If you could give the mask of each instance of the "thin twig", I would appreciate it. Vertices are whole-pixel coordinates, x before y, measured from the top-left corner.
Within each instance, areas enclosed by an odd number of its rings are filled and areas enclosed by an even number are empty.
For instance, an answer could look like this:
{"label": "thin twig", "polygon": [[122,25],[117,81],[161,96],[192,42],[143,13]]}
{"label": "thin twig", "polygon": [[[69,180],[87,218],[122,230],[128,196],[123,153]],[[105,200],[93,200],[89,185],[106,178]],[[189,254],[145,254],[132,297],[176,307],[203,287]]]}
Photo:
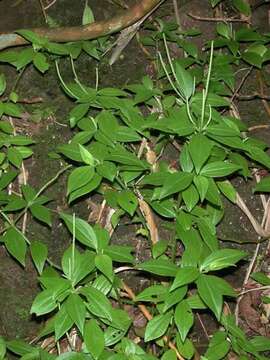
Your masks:
{"label": "thin twig", "polygon": [[219,18],[207,17],[203,17],[196,15],[192,13],[187,13],[189,14],[187,15],[196,20],[202,21],[219,22],[243,22],[247,23],[248,21],[248,20],[237,18],[222,18],[224,17]]}
{"label": "thin twig", "polygon": [[181,30],[181,22],[179,12],[177,1],[178,0],[173,0],[174,14],[175,14],[176,22],[178,26],[178,29]]}
{"label": "thin twig", "polygon": [[48,20],[46,12],[44,7],[43,2],[42,0],[39,0],[39,2],[43,16],[46,24],[48,23]]}
{"label": "thin twig", "polygon": [[[259,71],[257,71],[257,77],[259,84],[260,89],[260,93],[263,94],[264,92],[264,85],[263,80],[261,74],[261,72]],[[268,116],[270,116],[270,108],[266,100],[264,99],[262,99],[262,102],[266,112],[267,112]]]}
{"label": "thin twig", "polygon": [[270,96],[268,96],[263,94],[257,93],[259,92],[255,92],[252,94],[246,95],[236,94],[235,97],[240,100],[243,101],[248,101],[256,99],[266,100],[268,101],[270,100]]}
{"label": "thin twig", "polygon": [[57,2],[57,0],[52,0],[48,5],[44,6],[44,10],[47,10]]}
{"label": "thin twig", "polygon": [[241,89],[244,83],[250,74],[253,68],[253,66],[251,66],[246,73],[242,78],[237,88],[233,94],[233,95],[230,101],[232,103],[234,99],[238,93]]}
{"label": "thin twig", "polygon": [[252,131],[260,129],[266,129],[270,128],[270,125],[262,124],[260,125],[258,125],[252,126],[247,129],[249,132]]}
{"label": "thin twig", "polygon": [[263,286],[259,287],[246,290],[241,292],[238,296],[242,296],[241,297],[247,293],[257,291],[261,291],[270,289],[270,285],[265,285],[267,286]]}

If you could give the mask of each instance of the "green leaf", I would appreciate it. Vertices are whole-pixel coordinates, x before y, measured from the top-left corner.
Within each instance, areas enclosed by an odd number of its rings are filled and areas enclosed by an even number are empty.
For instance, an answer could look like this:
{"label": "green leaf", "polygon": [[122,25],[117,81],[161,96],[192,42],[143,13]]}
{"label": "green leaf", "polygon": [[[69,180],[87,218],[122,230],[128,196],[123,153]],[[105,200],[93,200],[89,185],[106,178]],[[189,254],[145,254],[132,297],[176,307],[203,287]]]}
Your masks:
{"label": "green leaf", "polygon": [[216,27],[216,30],[218,34],[226,38],[226,39],[230,39],[231,35],[231,31],[230,26],[224,23],[218,23]]}
{"label": "green leaf", "polygon": [[188,287],[186,286],[182,286],[168,293],[167,293],[162,310],[163,313],[167,312],[171,307],[178,303],[186,296],[188,289]]}
{"label": "green leaf", "polygon": [[97,269],[102,273],[112,282],[113,282],[114,275],[112,263],[112,260],[108,255],[104,254],[100,254],[95,256],[95,264]]}
{"label": "green leaf", "polygon": [[113,162],[105,161],[103,163],[96,166],[96,170],[99,175],[103,177],[104,177],[112,182],[117,174],[117,169],[116,165]]}
{"label": "green leaf", "polygon": [[78,282],[86,277],[90,273],[94,270],[95,266],[94,259],[95,255],[88,250],[82,253],[80,253],[77,249],[70,246],[64,253],[62,257],[61,263],[63,271],[67,279],[70,280],[73,286],[77,285]]}
{"label": "green leaf", "polygon": [[262,336],[256,336],[251,339],[250,340],[251,345],[255,348],[255,351],[262,352],[269,351],[270,349],[270,340],[268,337]]}
{"label": "green leaf", "polygon": [[148,322],[146,327],[144,341],[147,342],[158,338],[164,335],[165,334],[170,323],[171,319],[172,316],[170,312],[166,314],[156,315],[158,316],[156,316]]}
{"label": "green leaf", "polygon": [[164,276],[172,277],[176,276],[177,270],[177,266],[172,262],[168,259],[167,260],[163,259],[156,259],[154,260],[149,260],[142,263],[137,266],[140,269],[157,275]]}
{"label": "green leaf", "polygon": [[12,340],[6,342],[7,349],[14,353],[22,356],[33,351],[35,348],[35,347],[21,340]]}
{"label": "green leaf", "polygon": [[203,176],[199,175],[195,176],[194,175],[193,181],[199,194],[201,202],[205,201],[204,200],[208,189],[209,183],[207,178]]}
{"label": "green leaf", "polygon": [[141,138],[137,133],[136,131],[126,126],[118,126],[117,131],[114,135],[114,139],[117,141],[122,142],[136,142],[141,140]]}
{"label": "green leaf", "polygon": [[196,172],[199,173],[202,167],[210,156],[213,145],[213,142],[210,140],[205,136],[201,134],[197,134],[192,137],[190,142],[188,145],[188,149],[193,162],[195,167]]}
{"label": "green leaf", "polygon": [[235,265],[235,263],[247,256],[246,252],[234,249],[220,249],[222,250],[217,250],[212,252],[203,262],[200,267],[201,272],[206,272],[215,271],[231,266]]}
{"label": "green leaf", "polygon": [[36,68],[42,73],[44,73],[48,70],[50,66],[45,55],[39,52],[34,56],[33,61],[33,63]]}
{"label": "green leaf", "polygon": [[270,176],[266,176],[268,177],[263,177],[260,181],[260,182],[256,184],[256,185],[253,189],[254,192],[270,192]]}
{"label": "green leaf", "polygon": [[192,77],[190,73],[183,67],[177,62],[174,64],[174,68],[177,84],[177,86],[186,99],[189,99],[193,93],[194,89],[194,82]]}
{"label": "green leaf", "polygon": [[174,201],[171,199],[164,199],[166,200],[149,202],[149,204],[153,209],[156,212],[160,215],[166,218],[173,218],[176,216],[175,205]]}
{"label": "green leaf", "polygon": [[239,170],[240,166],[231,163],[220,161],[216,161],[207,164],[203,167],[200,173],[200,175],[201,175],[209,177],[222,177],[227,176],[238,170]]}
{"label": "green leaf", "polygon": [[[16,117],[20,118],[22,114],[22,111],[20,106],[16,104],[12,103],[2,103],[3,109],[3,113],[10,116],[15,117]],[[10,140],[16,145],[15,141],[16,142],[19,138],[20,140],[20,136],[16,137],[17,136],[13,136]],[[21,138],[27,138],[22,136],[21,136]],[[25,144],[21,144],[19,145],[23,145]]]}
{"label": "green leaf", "polygon": [[5,358],[6,350],[6,345],[5,341],[1,335],[0,337],[0,359],[3,360]]}
{"label": "green leaf", "polygon": [[133,216],[135,211],[136,211],[138,205],[138,201],[137,198],[132,191],[128,190],[124,190],[119,193],[118,192],[117,201],[121,208],[127,212],[131,216]]}
{"label": "green leaf", "polygon": [[263,59],[262,57],[255,52],[251,51],[247,50],[243,52],[242,57],[242,59],[248,63],[249,64],[255,66],[260,69],[262,67]]}
{"label": "green leaf", "polygon": [[79,146],[79,144],[75,143],[70,143],[68,144],[64,144],[57,147],[57,151],[61,153],[68,158],[74,161],[81,162],[82,162],[82,158]]}
{"label": "green leaf", "polygon": [[16,33],[17,33],[33,44],[36,45],[43,46],[46,44],[47,40],[46,38],[40,36],[34,32],[30,30],[22,29],[21,30],[17,30]]}
{"label": "green leaf", "polygon": [[78,144],[80,152],[81,157],[84,163],[93,167],[95,164],[95,160],[93,156],[83,145],[79,144]]}
{"label": "green leaf", "polygon": [[67,333],[74,323],[74,322],[69,315],[67,311],[66,301],[65,303],[61,305],[60,309],[57,313],[54,319],[54,323],[55,339],[57,341],[65,334]]}
{"label": "green leaf", "polygon": [[0,96],[5,92],[6,86],[6,81],[5,76],[4,74],[0,74]]}
{"label": "green leaf", "polygon": [[67,191],[67,195],[68,195],[75,190],[83,186],[87,183],[93,178],[94,174],[94,168],[91,166],[80,166],[82,167],[75,168],[71,173],[68,178]]}
{"label": "green leaf", "polygon": [[[229,104],[228,100],[214,93],[208,93],[207,98],[206,105],[208,108],[210,104],[211,107],[228,107],[229,105]],[[203,99],[202,92],[198,92],[200,93],[196,93],[195,96],[192,97],[192,107],[193,105],[201,107],[202,101]]]}
{"label": "green leaf", "polygon": [[216,276],[201,274],[199,278],[196,281],[197,286],[199,294],[204,303],[212,310],[218,320],[220,321],[223,303],[223,295],[230,296],[236,296],[235,292],[229,285],[226,281],[221,278],[216,277]]}
{"label": "green leaf", "polygon": [[10,163],[15,166],[15,167],[20,168],[20,167],[22,163],[23,159],[20,153],[16,148],[12,147],[10,147],[7,152],[7,157]]}
{"label": "green leaf", "polygon": [[184,144],[180,153],[179,162],[180,160],[181,169],[186,172],[189,173],[193,170],[194,166],[189,152],[188,144]]}
{"label": "green leaf", "polygon": [[155,189],[152,200],[156,200],[158,199],[160,200],[168,196],[179,192],[185,189],[191,184],[193,177],[193,175],[189,173],[181,172],[175,172],[177,173],[168,174],[167,178],[165,180],[162,188],[158,191],[156,191],[160,189]]}
{"label": "green leaf", "polygon": [[250,16],[251,14],[251,9],[249,4],[248,1],[244,0],[232,0],[233,5],[238,11],[246,16]]}
{"label": "green leaf", "polygon": [[150,167],[149,166],[146,162],[139,159],[132,153],[126,150],[122,147],[118,146],[118,147],[112,150],[111,150],[109,155],[106,155],[105,160],[107,160],[117,162],[124,165],[134,166],[138,168],[139,169],[147,169]]}
{"label": "green leaf", "polygon": [[83,196],[90,193],[94,190],[99,186],[102,179],[103,178],[99,175],[95,173],[92,179],[87,183],[83,186],[78,189],[73,191],[69,196],[69,203],[70,203]]}
{"label": "green leaf", "polygon": [[113,245],[109,245],[103,250],[104,254],[108,255],[112,260],[117,262],[132,263],[134,262],[134,259],[131,253],[133,249],[133,248],[129,246]]}
{"label": "green leaf", "polygon": [[237,32],[236,30],[235,39],[236,41],[241,42],[241,41],[246,42],[250,41],[252,42],[256,41],[260,41],[264,39],[262,35],[261,35],[255,30],[251,28],[243,27],[241,27]]}
{"label": "green leaf", "polygon": [[222,1],[223,0],[210,0],[211,6],[214,7]]}
{"label": "green leaf", "polygon": [[236,203],[237,192],[236,191],[232,184],[228,181],[224,181],[220,182],[216,182],[216,183],[218,186],[218,187],[225,197],[233,203]]}
{"label": "green leaf", "polygon": [[179,334],[177,334],[176,338],[177,348],[179,352],[184,358],[189,360],[193,358],[195,351],[194,345],[193,344],[189,338],[186,338],[185,342],[182,342]]}
{"label": "green leaf", "polygon": [[197,223],[199,231],[202,237],[204,242],[212,252],[216,251],[218,248],[218,239],[217,239],[215,231],[213,232],[209,224],[205,219],[201,218],[199,218],[198,220],[197,218]]}
{"label": "green leaf", "polygon": [[57,306],[57,304],[55,298],[55,293],[54,289],[46,289],[37,295],[32,305],[30,312],[31,314],[35,313],[38,316],[43,315],[49,313],[54,310]]}
{"label": "green leaf", "polygon": [[188,212],[191,212],[192,210],[196,205],[199,201],[200,198],[196,188],[192,183],[189,187],[182,192],[182,196]]}
{"label": "green leaf", "polygon": [[251,278],[258,282],[259,283],[265,286],[269,286],[270,284],[270,277],[265,274],[261,272],[256,272],[251,274]]}
{"label": "green leaf", "polygon": [[190,307],[187,301],[183,299],[177,306],[175,310],[174,319],[180,335],[182,341],[184,342],[188,333],[194,322],[194,316]]}
{"label": "green leaf", "polygon": [[51,213],[49,209],[42,205],[35,203],[29,207],[32,215],[37,219],[51,227],[52,226]]}
{"label": "green leaf", "polygon": [[23,209],[24,208],[28,205],[27,204],[25,200],[19,197],[17,197],[15,198],[10,200],[8,204],[4,207],[4,211],[7,212],[11,212]]}
{"label": "green leaf", "polygon": [[145,289],[137,295],[135,301],[141,301],[157,303],[163,301],[168,291],[168,290],[165,286],[161,285],[154,285],[150,286]]}
{"label": "green leaf", "polygon": [[72,320],[77,326],[81,333],[83,333],[84,325],[86,314],[86,309],[83,301],[80,296],[74,293],[70,294],[66,302],[66,309],[68,314]]}
{"label": "green leaf", "polygon": [[98,317],[112,321],[112,307],[110,302],[104,294],[100,291],[91,286],[88,286],[81,289],[81,293],[86,297],[88,301],[87,306],[88,310],[93,314]]}
{"label": "green leaf", "polygon": [[3,235],[3,240],[8,251],[22,266],[25,266],[25,259],[26,251],[27,247],[25,238],[22,232],[21,232],[16,228],[10,227],[6,232],[4,236]]}
{"label": "green leaf", "polygon": [[182,286],[185,285],[189,284],[193,282],[197,279],[200,274],[199,270],[195,267],[185,267],[181,268],[177,271],[176,276],[170,289],[170,291]]}
{"label": "green leaf", "polygon": [[77,124],[77,122],[85,116],[88,112],[89,108],[89,104],[87,103],[82,103],[84,104],[79,104],[74,107],[69,114],[69,118],[70,126],[73,127]]}
{"label": "green leaf", "polygon": [[198,294],[194,294],[194,295],[189,296],[186,300],[191,308],[194,309],[206,309],[206,306],[201,299]]}
{"label": "green leaf", "polygon": [[11,170],[5,173],[2,173],[0,177],[0,190],[2,190],[8,186],[16,177],[18,174],[18,172],[16,171]]}
{"label": "green leaf", "polygon": [[205,354],[205,357],[209,360],[219,360],[224,359],[227,354],[229,351],[231,346],[230,342],[226,339],[227,335],[228,334],[224,331],[217,331],[213,336],[210,341],[209,346]]}
{"label": "green leaf", "polygon": [[88,0],[87,2],[86,0],[84,10],[83,12],[82,25],[85,25],[93,23],[95,21],[93,13],[91,9],[88,4]]}
{"label": "green leaf", "polygon": [[171,349],[172,350],[167,350],[163,355],[161,358],[161,360],[177,360],[177,356],[175,351]]}
{"label": "green leaf", "polygon": [[96,320],[92,319],[86,323],[84,331],[84,341],[87,349],[93,357],[95,359],[99,359],[104,349],[105,345],[105,341],[103,332],[99,326]]}
{"label": "green leaf", "polygon": [[39,241],[33,241],[30,246],[30,250],[32,258],[32,259],[39,274],[41,274],[43,270],[48,254],[48,250],[46,245],[43,243]]}
{"label": "green leaf", "polygon": [[[83,244],[91,248],[97,249],[97,244],[98,244],[97,240],[96,235],[91,225],[90,225],[85,221],[81,219],[76,217],[74,226],[75,230],[75,238]],[[64,214],[65,213],[60,213],[60,217],[65,223],[69,231],[73,234],[73,224],[74,220],[72,215]]]}

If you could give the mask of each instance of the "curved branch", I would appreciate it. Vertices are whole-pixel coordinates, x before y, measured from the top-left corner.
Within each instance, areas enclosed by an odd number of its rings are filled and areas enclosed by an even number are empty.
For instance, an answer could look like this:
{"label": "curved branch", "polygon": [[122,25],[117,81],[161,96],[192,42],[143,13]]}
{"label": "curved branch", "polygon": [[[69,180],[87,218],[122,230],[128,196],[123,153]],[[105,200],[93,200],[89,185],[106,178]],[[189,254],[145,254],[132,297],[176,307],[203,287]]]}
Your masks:
{"label": "curved branch", "polygon": [[[88,25],[70,27],[48,28],[33,28],[32,31],[39,35],[47,38],[51,41],[60,42],[65,42],[83,40],[88,40],[111,34],[119,31],[135,23],[157,7],[165,0],[141,0],[140,3],[136,4],[130,9],[121,14],[114,17],[112,19],[94,22]],[[0,33],[0,50],[8,47],[24,45],[28,43],[28,41],[19,35],[13,32],[14,33]]]}

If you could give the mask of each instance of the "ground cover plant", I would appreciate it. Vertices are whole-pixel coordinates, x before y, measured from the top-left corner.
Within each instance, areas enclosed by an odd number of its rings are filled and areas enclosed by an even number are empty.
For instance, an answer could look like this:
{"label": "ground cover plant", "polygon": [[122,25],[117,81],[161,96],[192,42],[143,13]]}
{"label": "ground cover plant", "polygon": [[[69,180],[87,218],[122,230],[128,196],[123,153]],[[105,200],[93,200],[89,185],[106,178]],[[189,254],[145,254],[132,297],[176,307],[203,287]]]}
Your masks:
{"label": "ground cover plant", "polygon": [[[209,1],[217,17],[199,19],[214,24],[215,31],[200,49],[196,40],[203,35],[198,28],[183,28],[180,23],[177,2],[172,0],[176,16],[170,19],[162,10],[168,0],[149,18],[143,17],[142,31],[135,23],[122,32],[118,40],[106,34],[93,40],[59,43],[28,29],[15,32],[29,44],[26,48],[1,50],[0,57],[3,68],[13,66],[19,74],[9,85],[3,72],[0,77],[0,139],[1,143],[0,162],[1,169],[0,186],[1,244],[16,262],[25,267],[29,256],[35,268],[40,290],[36,295],[29,311],[37,321],[42,321],[43,325],[36,337],[30,341],[0,337],[0,359],[7,359],[11,354],[24,359],[106,359],[115,360],[160,359],[164,360],[185,359],[268,359],[270,350],[269,329],[269,269],[266,265],[269,252],[270,220],[270,187],[268,143],[249,135],[254,128],[269,129],[269,124],[248,127],[240,117],[234,100],[259,99],[270,113],[264,88],[247,95],[241,95],[241,90],[253,72],[257,72],[261,83],[269,84],[270,34],[252,27],[252,6],[245,0]],[[38,188],[28,183],[27,162],[35,152],[35,140],[21,130],[20,123],[24,116],[25,99],[17,91],[17,85],[30,65],[46,77],[49,68],[54,68],[59,86],[72,105],[65,115],[71,136],[68,140],[50,149],[49,158],[59,166],[53,176]],[[123,84],[118,87],[100,85],[102,73],[97,66],[93,83],[86,82],[79,76],[78,61],[85,54],[99,62],[114,63],[136,32],[138,41],[153,69],[153,74],[145,74],[139,82]],[[50,245],[39,240],[39,234],[30,235],[29,217],[51,229],[55,217],[69,232],[69,244],[58,261],[51,260]],[[247,246],[249,239],[224,237],[217,231],[227,212],[229,202],[234,210],[239,208],[256,233],[252,248]],[[257,307],[255,311],[261,322],[261,328],[247,328],[240,319],[241,307],[251,293],[257,294]],[[261,202],[260,212],[256,215],[250,211],[238,187],[238,181],[253,184],[249,196],[256,196]],[[119,228],[133,229],[135,242],[123,245],[112,239]],[[66,176],[64,208],[57,204],[50,186],[61,186],[59,180]],[[82,25],[94,23],[94,10],[86,3],[82,11]],[[230,283],[229,276],[237,275],[242,266],[244,271],[239,288]],[[207,336],[207,344],[201,346],[197,332],[198,322]],[[93,210],[89,218],[78,211],[86,202]],[[71,68],[73,80],[66,79],[63,67]],[[143,287],[133,286],[138,276],[144,277]],[[116,44],[116,50],[109,61],[106,54]],[[138,251],[139,239],[144,239],[144,247]],[[47,22],[52,25],[53,19],[46,17]]]}

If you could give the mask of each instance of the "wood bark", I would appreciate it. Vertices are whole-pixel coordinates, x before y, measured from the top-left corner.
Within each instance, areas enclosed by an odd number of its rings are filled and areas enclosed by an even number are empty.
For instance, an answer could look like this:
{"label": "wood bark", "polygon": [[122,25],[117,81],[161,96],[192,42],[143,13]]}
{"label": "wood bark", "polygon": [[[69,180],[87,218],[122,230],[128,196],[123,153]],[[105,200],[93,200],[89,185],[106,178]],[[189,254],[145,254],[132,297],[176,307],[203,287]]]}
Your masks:
{"label": "wood bark", "polygon": [[[58,42],[68,42],[82,40],[88,40],[111,34],[119,31],[137,22],[156,7],[165,0],[141,0],[140,2],[135,4],[134,6],[123,13],[107,20],[98,21],[88,25],[68,27],[50,28],[38,28],[28,29],[39,35],[47,38],[51,41]],[[0,50],[5,48],[23,45],[27,44],[29,42],[14,31],[10,33],[0,33]]]}

